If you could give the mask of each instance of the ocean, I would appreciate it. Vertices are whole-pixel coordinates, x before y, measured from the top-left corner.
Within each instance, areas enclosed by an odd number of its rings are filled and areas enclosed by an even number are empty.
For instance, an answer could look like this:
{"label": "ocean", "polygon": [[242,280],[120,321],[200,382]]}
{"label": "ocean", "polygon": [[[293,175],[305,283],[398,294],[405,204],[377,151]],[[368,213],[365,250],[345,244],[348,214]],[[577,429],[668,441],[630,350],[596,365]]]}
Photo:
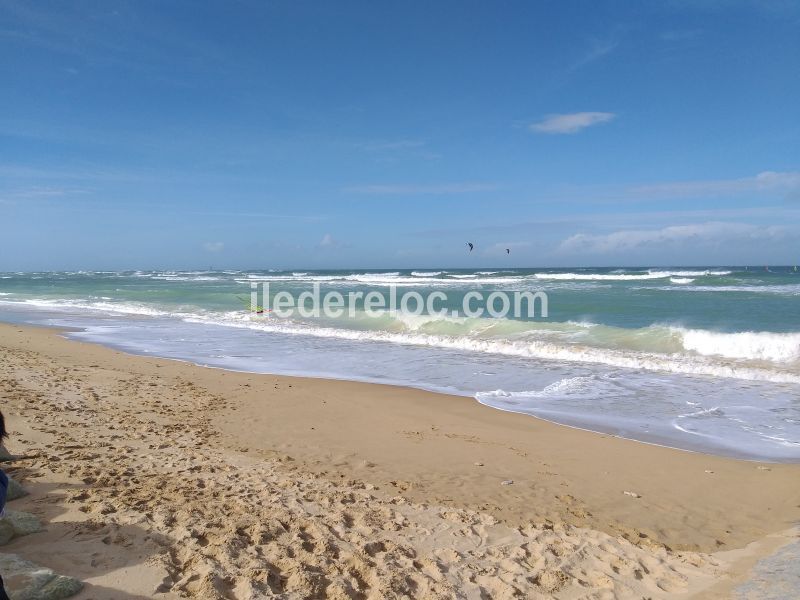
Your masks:
{"label": "ocean", "polygon": [[[96,342],[134,353],[190,361],[201,365],[254,372],[321,377],[403,385],[467,396],[493,408],[527,414],[563,424],[672,447],[755,460],[800,462],[800,274],[791,267],[713,267],[640,268],[355,270],[349,271],[159,271],[0,273],[0,321],[72,328],[68,337]],[[317,283],[325,291],[388,293],[389,286],[426,295],[438,290],[446,294],[447,315],[391,313],[369,316],[359,304],[353,317],[283,317],[249,311],[252,283],[269,283],[271,297],[284,290],[297,295]],[[545,292],[548,297],[548,318],[452,316],[451,311],[461,309],[465,295],[472,291]]]}

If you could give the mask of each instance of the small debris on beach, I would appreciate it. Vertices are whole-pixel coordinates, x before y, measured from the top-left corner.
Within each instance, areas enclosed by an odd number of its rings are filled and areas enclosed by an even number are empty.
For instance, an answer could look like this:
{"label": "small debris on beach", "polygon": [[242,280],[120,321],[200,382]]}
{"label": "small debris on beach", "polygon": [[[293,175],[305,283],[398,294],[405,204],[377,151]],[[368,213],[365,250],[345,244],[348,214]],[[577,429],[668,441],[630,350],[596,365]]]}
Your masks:
{"label": "small debris on beach", "polygon": [[510,485],[514,484],[514,480],[505,480],[501,482],[501,485]]}
{"label": "small debris on beach", "polygon": [[637,493],[630,491],[623,491],[624,494],[630,496],[634,498],[641,498],[641,495]]}

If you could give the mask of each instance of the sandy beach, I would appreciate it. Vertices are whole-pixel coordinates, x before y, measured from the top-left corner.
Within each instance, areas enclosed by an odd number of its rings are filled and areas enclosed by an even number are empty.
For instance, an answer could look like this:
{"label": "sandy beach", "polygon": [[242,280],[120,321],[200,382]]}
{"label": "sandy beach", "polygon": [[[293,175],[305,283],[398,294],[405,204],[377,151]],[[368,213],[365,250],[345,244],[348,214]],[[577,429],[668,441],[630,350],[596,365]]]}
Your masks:
{"label": "sandy beach", "polygon": [[800,133],[790,117],[797,115],[800,2],[366,2],[172,2],[0,0],[0,64],[5,65],[0,116],[0,495],[0,600],[87,600],[262,600],[617,600],[800,600]]}
{"label": "sandy beach", "polygon": [[95,345],[71,341],[50,330],[0,324],[0,396],[11,434],[7,449],[25,458],[4,465],[32,494],[8,506],[36,514],[46,531],[15,539],[2,549],[86,582],[78,598],[430,598],[558,598],[727,597],[758,560],[796,538],[800,509],[800,466],[740,461],[669,449],[570,428],[486,407],[471,399],[390,386],[239,373],[126,354]]}

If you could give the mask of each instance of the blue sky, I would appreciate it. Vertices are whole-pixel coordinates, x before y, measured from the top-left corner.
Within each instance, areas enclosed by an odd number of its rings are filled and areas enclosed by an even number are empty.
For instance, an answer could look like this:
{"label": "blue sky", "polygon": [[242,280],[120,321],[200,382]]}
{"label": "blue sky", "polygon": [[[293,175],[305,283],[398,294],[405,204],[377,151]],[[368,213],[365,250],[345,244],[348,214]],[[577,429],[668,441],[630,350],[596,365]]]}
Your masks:
{"label": "blue sky", "polygon": [[116,2],[0,2],[0,270],[167,268],[351,268],[723,264],[796,264],[800,255],[800,3],[779,1],[549,2]]}

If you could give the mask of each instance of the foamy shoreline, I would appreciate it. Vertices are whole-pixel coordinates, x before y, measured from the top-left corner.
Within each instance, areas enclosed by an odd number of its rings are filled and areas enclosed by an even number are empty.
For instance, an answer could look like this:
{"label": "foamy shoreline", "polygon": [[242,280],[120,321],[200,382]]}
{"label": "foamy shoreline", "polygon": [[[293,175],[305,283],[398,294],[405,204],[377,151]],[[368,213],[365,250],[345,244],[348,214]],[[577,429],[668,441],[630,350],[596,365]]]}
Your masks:
{"label": "foamy shoreline", "polygon": [[[29,306],[23,302],[0,302],[13,321],[81,328],[73,337],[145,356],[160,356],[231,370],[390,384],[473,397],[489,406],[648,443],[739,458],[777,462],[800,462],[800,445],[793,391],[798,376],[791,362],[759,361],[665,352],[689,343],[713,352],[794,355],[800,334],[764,333],[718,333],[655,325],[642,330],[628,330],[577,322],[530,323],[449,323],[404,316],[390,321],[404,323],[402,331],[363,330],[253,316],[246,312],[153,315],[146,311],[127,313],[104,301],[90,311],[67,303]],[[635,341],[641,336],[663,340],[664,352],[593,347],[585,342],[621,337]],[[443,326],[481,330],[476,334],[436,333]],[[587,337],[564,344],[558,338]],[[512,325],[518,333],[506,335]]]}

